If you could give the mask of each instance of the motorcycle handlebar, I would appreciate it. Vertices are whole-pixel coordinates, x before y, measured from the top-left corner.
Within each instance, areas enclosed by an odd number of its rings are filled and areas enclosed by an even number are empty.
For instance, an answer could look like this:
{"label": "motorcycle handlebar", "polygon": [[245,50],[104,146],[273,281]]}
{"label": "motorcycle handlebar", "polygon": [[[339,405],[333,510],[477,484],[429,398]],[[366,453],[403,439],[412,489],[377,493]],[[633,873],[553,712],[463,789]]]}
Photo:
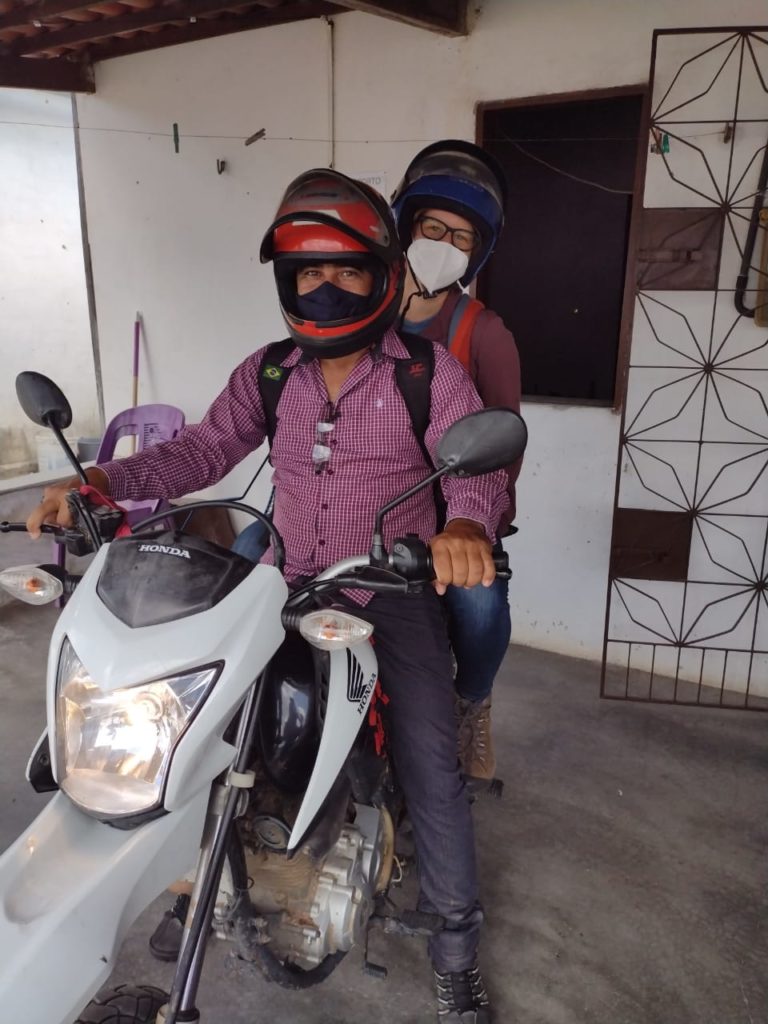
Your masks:
{"label": "motorcycle handlebar", "polygon": [[[282,612],[283,625],[287,629],[298,629],[300,621],[308,606],[305,602],[309,597],[327,592],[347,589],[368,590],[374,593],[395,593],[406,594],[431,583],[435,579],[430,548],[426,543],[415,537],[396,540],[384,566],[375,566],[357,559],[348,560],[353,564],[337,575],[314,580],[295,591],[289,598]],[[492,552],[497,578],[510,580],[511,574],[507,553],[498,544]]]}
{"label": "motorcycle handlebar", "polygon": [[[0,524],[0,533],[19,532],[27,532],[27,527],[25,523],[19,523],[3,521]],[[63,527],[55,525],[43,523],[40,528],[42,533],[48,533],[62,536],[65,532]]]}

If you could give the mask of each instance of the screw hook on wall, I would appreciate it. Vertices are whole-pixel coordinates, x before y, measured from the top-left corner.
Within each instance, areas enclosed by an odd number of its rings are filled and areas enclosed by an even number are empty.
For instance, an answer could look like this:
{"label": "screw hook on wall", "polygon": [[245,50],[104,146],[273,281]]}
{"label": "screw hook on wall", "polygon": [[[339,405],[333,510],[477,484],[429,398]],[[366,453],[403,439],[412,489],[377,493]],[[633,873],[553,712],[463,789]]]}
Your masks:
{"label": "screw hook on wall", "polygon": [[226,169],[227,165],[225,160],[216,159],[216,164],[217,172],[220,176]]}

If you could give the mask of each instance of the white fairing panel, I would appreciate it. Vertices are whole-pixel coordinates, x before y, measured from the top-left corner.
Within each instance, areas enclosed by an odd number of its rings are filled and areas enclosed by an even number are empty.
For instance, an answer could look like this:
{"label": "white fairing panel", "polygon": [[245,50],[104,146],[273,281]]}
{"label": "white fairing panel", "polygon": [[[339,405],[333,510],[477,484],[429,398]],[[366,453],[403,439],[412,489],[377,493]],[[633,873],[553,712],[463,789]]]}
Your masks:
{"label": "white fairing panel", "polygon": [[378,666],[372,645],[366,641],[351,648],[332,651],[330,655],[330,675],[328,701],[324,726],[316,762],[288,844],[288,851],[298,846],[327,796],[348,756],[369,708],[378,676]]}
{"label": "white fairing panel", "polygon": [[144,908],[177,878],[183,876],[197,860],[209,795],[202,791],[180,811],[159,818],[133,831],[119,831],[81,813],[62,792],[57,794],[22,836],[0,857],[0,1020],[28,1024],[70,1024],[111,973],[125,933]]}
{"label": "white fairing panel", "polygon": [[[113,615],[99,598],[95,587],[109,546],[102,547],[71,599],[63,610],[52,635],[47,678],[49,736],[55,736],[56,678],[59,655],[64,636],[68,637],[84,667],[103,690],[112,690],[188,671],[215,662],[225,662],[220,678],[181,738],[171,763],[163,805],[169,810],[177,809],[229,765],[234,749],[220,737],[246,692],[285,637],[280,614],[289,592],[280,572],[271,566],[256,566],[246,579],[213,608],[175,621],[132,629]],[[61,778],[54,743],[50,744],[55,778]]]}

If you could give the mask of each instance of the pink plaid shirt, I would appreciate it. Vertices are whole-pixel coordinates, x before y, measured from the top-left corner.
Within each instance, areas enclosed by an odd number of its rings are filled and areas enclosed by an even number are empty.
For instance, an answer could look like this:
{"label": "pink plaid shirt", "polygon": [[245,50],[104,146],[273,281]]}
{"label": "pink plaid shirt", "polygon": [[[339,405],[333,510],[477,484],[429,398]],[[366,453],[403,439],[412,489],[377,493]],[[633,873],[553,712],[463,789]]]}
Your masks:
{"label": "pink plaid shirt", "polygon": [[[343,558],[368,552],[377,509],[421,480],[433,467],[427,467],[394,376],[394,359],[410,357],[395,331],[388,330],[379,347],[366,354],[347,379],[332,407],[318,361],[304,359],[296,347],[282,364],[293,367],[280,399],[272,455],[275,491],[274,523],[285,541],[287,580],[314,575]],[[258,384],[264,353],[263,348],[241,362],[200,423],[186,427],[173,441],[161,443],[131,457],[101,465],[108,477],[112,496],[119,499],[175,498],[214,484],[265,440],[265,422]],[[435,345],[435,366],[431,389],[431,421],[424,440],[433,456],[439,438],[454,421],[483,407],[467,372],[441,345]],[[442,485],[448,508],[448,519],[467,518],[481,523],[490,539],[509,501],[503,471],[475,478],[443,480]],[[387,514],[384,521],[384,539],[388,549],[394,537],[414,533],[427,542],[434,535],[436,520],[432,490],[427,488]],[[319,439],[331,450],[321,469],[312,453]],[[333,429],[319,435],[318,423],[333,422]]]}

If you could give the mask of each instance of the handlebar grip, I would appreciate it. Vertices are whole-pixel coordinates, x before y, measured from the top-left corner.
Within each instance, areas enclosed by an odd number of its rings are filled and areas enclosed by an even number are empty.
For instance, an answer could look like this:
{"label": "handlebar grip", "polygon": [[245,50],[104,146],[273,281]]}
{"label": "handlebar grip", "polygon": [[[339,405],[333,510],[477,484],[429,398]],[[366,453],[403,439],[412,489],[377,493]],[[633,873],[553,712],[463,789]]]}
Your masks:
{"label": "handlebar grip", "polygon": [[[392,567],[407,579],[419,583],[435,579],[431,548],[417,538],[409,537],[396,540],[393,546],[390,562]],[[512,573],[510,568],[508,554],[498,542],[493,548],[492,555],[497,578],[505,580],[511,579]]]}
{"label": "handlebar grip", "polygon": [[509,565],[509,559],[507,551],[494,549],[493,553],[493,561],[497,571],[497,575],[510,572]]}

